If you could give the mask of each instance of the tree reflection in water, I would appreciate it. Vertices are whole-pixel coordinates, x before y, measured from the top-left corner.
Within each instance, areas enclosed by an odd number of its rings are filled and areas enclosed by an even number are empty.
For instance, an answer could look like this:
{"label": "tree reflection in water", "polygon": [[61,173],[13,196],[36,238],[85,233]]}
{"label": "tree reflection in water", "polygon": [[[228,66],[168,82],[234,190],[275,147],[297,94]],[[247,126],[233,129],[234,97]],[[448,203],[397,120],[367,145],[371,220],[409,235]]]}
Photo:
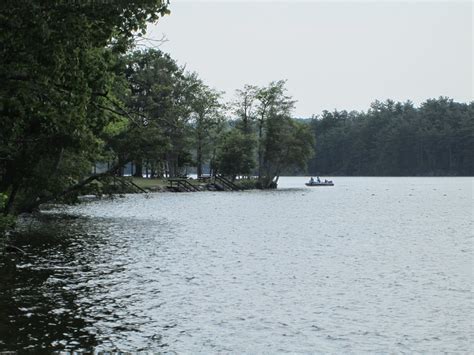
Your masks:
{"label": "tree reflection in water", "polygon": [[[77,295],[75,290],[64,286],[64,280],[69,277],[77,265],[77,257],[83,258],[85,254],[93,257],[94,253],[84,253],[84,249],[93,249],[101,242],[96,238],[78,238],[78,223],[73,219],[62,217],[43,217],[39,228],[25,229],[12,236],[12,243],[26,251],[27,255],[17,255],[10,253],[0,254],[0,331],[0,351],[24,350],[48,352],[67,349],[84,350],[93,348],[97,343],[94,334],[89,331],[92,324],[86,320],[76,301]],[[69,233],[73,227],[75,233]],[[87,265],[83,260],[82,265]]]}

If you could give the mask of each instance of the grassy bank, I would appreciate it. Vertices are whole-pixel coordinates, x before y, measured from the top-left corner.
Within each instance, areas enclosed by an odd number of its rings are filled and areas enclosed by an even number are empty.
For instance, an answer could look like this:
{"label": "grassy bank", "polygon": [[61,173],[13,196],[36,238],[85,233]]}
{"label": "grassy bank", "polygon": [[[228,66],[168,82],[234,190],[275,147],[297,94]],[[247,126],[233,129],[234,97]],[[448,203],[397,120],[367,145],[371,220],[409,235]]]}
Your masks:
{"label": "grassy bank", "polygon": [[[156,178],[151,179],[147,178],[142,178],[132,177],[131,181],[138,186],[143,189],[153,191],[166,191],[169,184],[168,179],[164,178],[160,179]],[[242,179],[240,180],[235,180],[233,183],[243,190],[253,189],[257,188],[257,179]],[[194,179],[186,179],[190,184],[203,190],[206,190],[206,186],[211,182],[210,180],[206,181]]]}
{"label": "grassy bank", "polygon": [[[181,192],[204,191],[219,191],[242,190],[249,190],[259,188],[258,180],[253,178],[251,179],[238,179],[232,182],[231,180],[219,178],[197,179],[188,179],[146,178],[128,177],[117,178],[111,177],[93,182],[81,190],[79,196],[101,196],[131,193],[154,192]],[[60,201],[63,203],[71,203],[78,202],[78,196],[75,195]],[[170,180],[173,180],[172,185]]]}
{"label": "grassy bank", "polygon": [[133,177],[132,176],[131,181],[138,186],[144,189],[157,190],[161,189],[165,189],[168,185],[168,180],[166,179],[150,178],[143,178]]}

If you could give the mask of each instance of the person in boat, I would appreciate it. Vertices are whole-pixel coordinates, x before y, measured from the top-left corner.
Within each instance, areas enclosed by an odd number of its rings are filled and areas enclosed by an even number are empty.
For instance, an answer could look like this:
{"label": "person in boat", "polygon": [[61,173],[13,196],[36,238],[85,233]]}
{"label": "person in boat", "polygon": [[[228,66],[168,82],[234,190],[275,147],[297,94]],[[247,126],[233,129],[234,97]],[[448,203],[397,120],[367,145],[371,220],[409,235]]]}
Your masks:
{"label": "person in boat", "polygon": [[314,179],[312,176],[309,181],[310,184],[313,184],[314,183]]}
{"label": "person in boat", "polygon": [[317,178],[317,182],[320,183],[321,181],[319,175]]}

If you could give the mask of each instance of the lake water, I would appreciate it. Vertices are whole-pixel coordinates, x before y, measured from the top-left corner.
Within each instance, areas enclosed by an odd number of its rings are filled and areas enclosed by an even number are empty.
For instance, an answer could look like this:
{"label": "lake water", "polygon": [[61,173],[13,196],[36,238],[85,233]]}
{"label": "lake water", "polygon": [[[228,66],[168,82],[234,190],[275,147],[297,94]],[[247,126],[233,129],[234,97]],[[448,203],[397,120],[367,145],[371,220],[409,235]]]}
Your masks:
{"label": "lake water", "polygon": [[11,242],[27,251],[27,257],[0,255],[0,351],[13,350],[144,351],[188,353],[363,352],[391,353],[408,352],[473,352],[473,178],[347,178],[337,177],[334,187],[304,187],[305,178],[282,178],[278,191],[167,193],[133,195],[54,210],[24,222],[21,232]]}

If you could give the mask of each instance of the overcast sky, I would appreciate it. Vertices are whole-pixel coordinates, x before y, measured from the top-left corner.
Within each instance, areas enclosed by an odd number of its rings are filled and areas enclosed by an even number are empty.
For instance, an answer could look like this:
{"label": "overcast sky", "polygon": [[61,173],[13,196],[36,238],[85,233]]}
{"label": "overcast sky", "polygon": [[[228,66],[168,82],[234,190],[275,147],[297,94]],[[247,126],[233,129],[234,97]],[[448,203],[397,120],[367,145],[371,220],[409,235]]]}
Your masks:
{"label": "overcast sky", "polygon": [[192,71],[196,71],[207,84],[226,93],[226,98],[231,100],[236,89],[241,88],[246,84],[266,85],[273,80],[286,79],[289,93],[298,101],[294,115],[298,117],[308,117],[325,109],[366,110],[375,99],[411,100],[418,104],[430,97],[446,96],[465,102],[473,100],[473,6],[471,1],[418,2],[300,1],[201,1],[171,0],[171,14],[149,28],[148,37],[160,38],[164,33],[169,41],[159,47]]}

